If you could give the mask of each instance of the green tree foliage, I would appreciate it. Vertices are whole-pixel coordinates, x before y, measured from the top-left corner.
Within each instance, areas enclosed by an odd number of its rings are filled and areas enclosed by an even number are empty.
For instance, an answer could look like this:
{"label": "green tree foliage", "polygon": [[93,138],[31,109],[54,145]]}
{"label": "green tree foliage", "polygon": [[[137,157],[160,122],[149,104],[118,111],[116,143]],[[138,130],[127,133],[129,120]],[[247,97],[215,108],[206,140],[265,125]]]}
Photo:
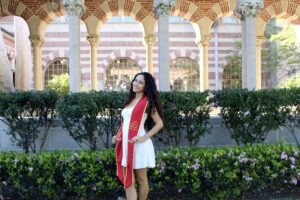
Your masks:
{"label": "green tree foliage", "polygon": [[[266,81],[264,85],[267,87],[275,87],[281,82],[290,77],[294,76],[300,69],[300,53],[299,49],[297,45],[295,29],[294,25],[287,24],[279,20],[275,20],[270,23],[268,23],[265,29],[264,36],[266,40],[262,48],[262,67],[263,77],[264,81]],[[241,52],[242,46],[240,42],[237,42],[234,49],[231,54],[225,58],[226,62],[224,69],[223,80],[223,88],[241,88],[241,80],[242,56]]]}
{"label": "green tree foliage", "polygon": [[58,92],[60,94],[68,94],[69,92],[69,75],[67,74],[62,74],[60,75],[54,75],[52,79],[48,82],[47,89],[48,90],[50,90]]}
{"label": "green tree foliage", "polygon": [[262,52],[262,61],[263,67],[265,72],[277,71],[276,78],[277,79],[273,79],[269,86],[276,86],[286,79],[294,75],[300,68],[300,52],[297,43],[295,28],[293,25],[287,24],[279,20],[270,23],[266,26],[265,33],[265,37],[267,41],[264,45]]}
{"label": "green tree foliage", "polygon": [[226,64],[224,68],[223,79],[223,88],[242,88],[242,59],[241,50],[242,46],[241,42],[236,42],[235,44],[235,48],[232,52],[232,54],[226,57],[225,58],[227,64]]}
{"label": "green tree foliage", "polygon": [[280,87],[283,88],[291,88],[300,87],[300,74],[296,74],[298,75],[295,75],[289,78],[280,84]]}

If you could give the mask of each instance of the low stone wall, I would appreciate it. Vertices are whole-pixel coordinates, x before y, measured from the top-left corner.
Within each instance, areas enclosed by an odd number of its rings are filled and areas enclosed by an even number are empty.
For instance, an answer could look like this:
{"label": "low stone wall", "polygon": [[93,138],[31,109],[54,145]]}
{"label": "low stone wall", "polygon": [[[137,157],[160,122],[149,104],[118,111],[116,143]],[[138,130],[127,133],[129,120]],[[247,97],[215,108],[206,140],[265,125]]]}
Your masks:
{"label": "low stone wall", "polygon": [[[59,150],[57,149],[75,150],[80,149],[80,146],[73,140],[69,134],[66,129],[62,128],[62,124],[61,121],[55,121],[54,125],[50,129],[44,147],[45,150]],[[227,129],[221,123],[221,118],[219,117],[212,116],[210,120],[210,124],[212,127],[212,134],[207,134],[200,139],[199,146],[228,146],[235,145],[235,141],[231,139]],[[288,143],[295,144],[294,138],[287,130],[283,129],[279,129],[271,132],[268,136],[265,143],[277,143],[281,141],[284,141]],[[0,151],[4,151],[13,150],[20,151],[21,149],[12,143],[10,136],[6,134],[7,130],[7,126],[0,120]],[[154,144],[156,148],[164,148],[165,146],[157,141],[156,137],[152,138]],[[104,147],[103,141],[107,141],[105,137],[103,137],[98,139],[98,146],[100,149]],[[41,136],[37,141],[37,147],[39,148],[41,144]],[[300,142],[300,130],[297,130],[297,137]],[[186,146],[187,142],[183,140],[180,146]]]}

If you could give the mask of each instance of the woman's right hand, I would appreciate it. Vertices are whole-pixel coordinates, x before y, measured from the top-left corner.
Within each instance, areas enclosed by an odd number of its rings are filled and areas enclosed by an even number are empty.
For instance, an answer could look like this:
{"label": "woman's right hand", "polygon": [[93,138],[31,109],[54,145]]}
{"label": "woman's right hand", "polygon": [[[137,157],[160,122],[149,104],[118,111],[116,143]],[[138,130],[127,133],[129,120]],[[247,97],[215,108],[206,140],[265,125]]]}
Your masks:
{"label": "woman's right hand", "polygon": [[112,143],[115,144],[121,140],[116,136],[118,135],[116,135],[112,137]]}

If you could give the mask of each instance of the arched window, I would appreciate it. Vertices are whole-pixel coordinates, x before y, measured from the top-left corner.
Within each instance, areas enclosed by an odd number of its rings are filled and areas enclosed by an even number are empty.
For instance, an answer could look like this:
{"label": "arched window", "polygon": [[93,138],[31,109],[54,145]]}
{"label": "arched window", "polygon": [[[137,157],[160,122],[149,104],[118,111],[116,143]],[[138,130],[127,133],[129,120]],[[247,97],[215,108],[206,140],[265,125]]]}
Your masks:
{"label": "arched window", "polygon": [[189,58],[180,57],[173,60],[170,64],[170,79],[171,83],[170,84],[171,90],[182,91],[194,91],[199,90],[200,85],[200,81],[199,66],[195,61]]}
{"label": "arched window", "polygon": [[123,91],[129,90],[131,81],[137,73],[141,72],[141,68],[136,61],[133,60],[129,58],[119,58],[115,60],[107,67],[106,74],[105,88],[106,90],[115,91],[125,90]]}
{"label": "arched window", "polygon": [[222,88],[242,88],[242,73],[241,60],[237,60],[234,62],[228,63],[225,67],[223,73],[223,81]]}
{"label": "arched window", "polygon": [[69,73],[69,64],[67,59],[63,58],[58,58],[60,59],[56,59],[49,64],[45,72],[44,79],[44,81],[45,89],[47,85],[49,80],[51,80],[53,77],[53,75],[59,75]]}

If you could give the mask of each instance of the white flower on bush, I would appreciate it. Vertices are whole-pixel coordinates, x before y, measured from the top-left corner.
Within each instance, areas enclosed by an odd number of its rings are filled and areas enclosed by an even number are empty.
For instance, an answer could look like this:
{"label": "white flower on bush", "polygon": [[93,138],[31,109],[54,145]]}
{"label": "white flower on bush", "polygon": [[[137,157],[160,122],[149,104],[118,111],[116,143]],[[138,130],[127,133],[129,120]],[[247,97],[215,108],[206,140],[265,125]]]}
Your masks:
{"label": "white flower on bush", "polygon": [[286,152],[284,150],[281,154],[281,159],[284,160],[288,160],[288,156]]}
{"label": "white flower on bush", "polygon": [[16,166],[19,161],[18,159],[17,159],[16,160],[15,158],[14,163]]}
{"label": "white flower on bush", "polygon": [[33,170],[33,168],[32,167],[28,167],[28,169],[31,173]]}
{"label": "white flower on bush", "polygon": [[223,171],[225,170],[221,169],[220,168],[219,173],[223,174],[225,172]]}
{"label": "white flower on bush", "polygon": [[290,167],[291,169],[295,169],[296,167],[296,166],[292,164]]}
{"label": "white flower on bush", "polygon": [[300,172],[298,172],[297,175],[298,178],[300,178]]}
{"label": "white flower on bush", "polygon": [[217,156],[219,155],[215,154],[213,155],[214,159],[217,159],[219,157]]}
{"label": "white flower on bush", "polygon": [[244,152],[243,152],[237,157],[240,163],[247,163],[249,160],[250,159],[246,157],[246,153]]}
{"label": "white flower on bush", "polygon": [[247,181],[252,181],[253,179],[253,178],[249,176],[245,176],[244,174],[243,178]]}
{"label": "white flower on bush", "polygon": [[291,157],[289,158],[293,165],[294,163],[295,165],[296,159],[294,157]]}
{"label": "white flower on bush", "polygon": [[231,150],[230,150],[227,155],[229,156],[227,157],[232,157],[230,156],[234,155],[234,152]]}
{"label": "white flower on bush", "polygon": [[94,185],[90,188],[94,191],[98,190],[97,189],[96,185]]}
{"label": "white flower on bush", "polygon": [[297,185],[298,182],[296,178],[292,178],[291,180],[294,185]]}
{"label": "white flower on bush", "polygon": [[269,171],[270,170],[270,166],[265,166],[265,168],[264,166],[265,170]]}
{"label": "white flower on bush", "polygon": [[190,166],[190,168],[194,168],[192,169],[197,170],[200,168],[200,164],[198,163],[195,164]]}
{"label": "white flower on bush", "polygon": [[250,111],[246,111],[244,114],[244,117],[248,117],[246,116],[250,115]]}
{"label": "white flower on bush", "polygon": [[73,157],[72,155],[72,160],[73,160],[77,159],[79,155],[77,154],[79,153],[74,153]]}
{"label": "white flower on bush", "polygon": [[285,174],[285,170],[283,169],[279,171],[281,172],[280,173],[283,175]]}
{"label": "white flower on bush", "polygon": [[272,174],[271,177],[272,179],[277,178],[278,175],[276,174]]}
{"label": "white flower on bush", "polygon": [[5,186],[7,186],[7,182],[5,181],[4,181],[1,183]]}

